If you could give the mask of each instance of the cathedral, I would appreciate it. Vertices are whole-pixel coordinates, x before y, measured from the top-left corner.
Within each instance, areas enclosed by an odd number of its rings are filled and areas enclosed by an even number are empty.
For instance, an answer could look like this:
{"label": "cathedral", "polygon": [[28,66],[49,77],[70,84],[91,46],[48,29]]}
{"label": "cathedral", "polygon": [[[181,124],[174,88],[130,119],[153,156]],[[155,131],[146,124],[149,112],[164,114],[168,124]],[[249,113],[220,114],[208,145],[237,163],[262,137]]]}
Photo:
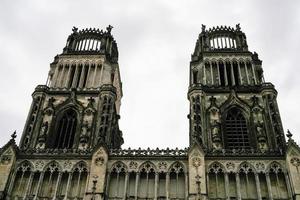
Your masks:
{"label": "cathedral", "polygon": [[108,26],[105,30],[91,29],[80,30],[74,27],[61,54],[57,55],[51,63],[46,84],[37,86],[32,95],[32,102],[19,145],[15,143],[16,133],[12,134],[11,138],[0,150],[0,199],[11,200],[300,200],[300,148],[292,138],[292,134],[288,131],[286,141],[277,103],[277,92],[272,83],[265,82],[262,65],[257,53],[248,50],[246,35],[237,23],[236,27],[220,26],[207,29],[203,24],[192,54],[189,69],[189,84],[187,94],[190,107],[188,113],[189,128],[186,135],[189,139],[189,146],[183,149],[134,149],[121,147],[124,142],[123,135],[118,124],[122,94],[121,74],[119,69],[117,44],[111,32],[113,26]]}

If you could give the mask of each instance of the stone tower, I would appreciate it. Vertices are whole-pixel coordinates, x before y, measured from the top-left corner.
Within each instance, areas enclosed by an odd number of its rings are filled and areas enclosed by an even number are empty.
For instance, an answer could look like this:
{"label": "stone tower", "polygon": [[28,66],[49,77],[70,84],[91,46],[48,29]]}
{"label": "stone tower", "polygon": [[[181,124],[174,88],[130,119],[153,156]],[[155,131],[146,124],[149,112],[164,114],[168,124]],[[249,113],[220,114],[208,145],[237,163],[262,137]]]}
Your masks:
{"label": "stone tower", "polygon": [[12,134],[12,139],[0,149],[0,199],[15,200],[170,200],[300,200],[300,147],[293,141],[291,132],[287,133],[288,141],[285,140],[276,99],[277,92],[272,84],[264,81],[262,63],[257,54],[248,50],[246,37],[238,24],[235,28],[229,27],[215,27],[208,30],[203,26],[190,62],[190,81],[188,95],[190,104],[189,121],[190,125],[189,132],[190,146],[183,149],[121,148],[123,137],[118,125],[120,105],[122,94],[117,45],[111,33],[112,26],[107,26],[106,31],[93,29],[78,30],[74,27],[62,54],[56,56],[50,68],[47,84],[37,86],[33,94],[33,100],[19,146],[15,142],[16,133]]}

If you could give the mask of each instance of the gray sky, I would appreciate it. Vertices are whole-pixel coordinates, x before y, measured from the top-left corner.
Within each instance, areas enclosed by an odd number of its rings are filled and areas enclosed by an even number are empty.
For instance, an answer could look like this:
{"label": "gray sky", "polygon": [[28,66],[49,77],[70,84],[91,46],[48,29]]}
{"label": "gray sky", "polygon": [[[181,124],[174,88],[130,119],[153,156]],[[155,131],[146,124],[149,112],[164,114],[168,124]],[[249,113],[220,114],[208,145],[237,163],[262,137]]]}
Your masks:
{"label": "gray sky", "polygon": [[16,129],[20,138],[31,103],[31,95],[36,85],[45,83],[50,64],[56,54],[60,54],[74,25],[80,28],[92,27],[105,28],[109,23],[115,27],[112,32],[118,44],[119,50],[119,60],[124,96],[122,100],[120,127],[123,132],[125,143],[122,147],[188,147],[188,120],[189,104],[187,97],[189,62],[197,37],[201,30],[201,24],[205,24],[209,27],[219,25],[228,25],[233,26],[237,23],[241,23],[241,29],[246,33],[250,51],[257,51],[263,62],[266,81],[272,82],[278,91],[278,101],[283,124],[285,130],[289,128],[294,135],[295,140],[300,141],[300,121],[298,116],[300,111],[300,79],[298,62],[300,49],[300,1],[284,1],[280,0],[266,1],[259,0],[255,1],[217,1],[209,0],[205,1],[195,0],[188,1],[170,0],[145,0],[127,1],[123,0],[91,1],[68,0],[64,1],[48,0],[33,0],[23,1],[1,0],[0,5],[0,135],[0,146],[4,145],[9,139],[12,132]]}

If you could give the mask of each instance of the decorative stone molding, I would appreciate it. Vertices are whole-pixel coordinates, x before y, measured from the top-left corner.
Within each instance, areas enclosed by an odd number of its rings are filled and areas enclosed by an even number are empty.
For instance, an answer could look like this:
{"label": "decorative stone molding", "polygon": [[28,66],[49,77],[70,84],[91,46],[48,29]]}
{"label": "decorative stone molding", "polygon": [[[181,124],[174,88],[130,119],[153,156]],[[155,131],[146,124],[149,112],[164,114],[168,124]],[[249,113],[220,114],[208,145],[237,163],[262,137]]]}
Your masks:
{"label": "decorative stone molding", "polygon": [[167,172],[167,163],[163,161],[162,161],[158,163],[158,167],[159,171],[165,172],[166,170]]}
{"label": "decorative stone molding", "polygon": [[293,166],[298,167],[300,166],[300,159],[296,157],[293,157],[293,159],[292,157],[290,161]]}
{"label": "decorative stone molding", "polygon": [[235,164],[232,162],[227,162],[226,164],[226,168],[228,172],[233,172],[235,169]]}
{"label": "decorative stone molding", "polygon": [[200,166],[201,166],[201,158],[197,157],[193,157],[192,160],[193,166],[197,168]]}
{"label": "decorative stone molding", "polygon": [[40,171],[42,171],[45,165],[45,162],[41,160],[36,160],[35,164],[34,162],[35,170]]}
{"label": "decorative stone molding", "polygon": [[129,169],[134,170],[136,170],[138,167],[138,163],[134,161],[130,161],[129,165]]}

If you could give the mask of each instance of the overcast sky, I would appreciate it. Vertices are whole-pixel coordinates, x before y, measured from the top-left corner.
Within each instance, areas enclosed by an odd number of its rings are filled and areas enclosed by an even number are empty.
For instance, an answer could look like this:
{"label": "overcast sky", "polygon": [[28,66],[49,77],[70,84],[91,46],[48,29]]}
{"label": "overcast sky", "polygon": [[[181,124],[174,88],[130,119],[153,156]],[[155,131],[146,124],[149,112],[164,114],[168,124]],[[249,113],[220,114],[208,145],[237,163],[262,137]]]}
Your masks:
{"label": "overcast sky", "polygon": [[278,101],[284,129],[290,129],[294,136],[295,140],[300,141],[300,76],[299,72],[300,32],[300,1],[284,1],[280,0],[266,1],[259,0],[255,1],[214,1],[210,0],[204,1],[196,0],[192,1],[166,0],[149,1],[144,0],[128,1],[123,0],[89,1],[71,0],[67,1],[41,0],[23,1],[1,0],[0,5],[0,135],[0,146],[4,145],[9,139],[12,132],[17,130],[19,140],[22,132],[32,99],[31,95],[36,85],[45,84],[50,63],[56,54],[60,54],[65,44],[67,37],[71,32],[72,26],[83,28],[89,27],[104,28],[109,24],[114,25],[113,34],[118,44],[119,52],[119,62],[124,95],[122,101],[120,127],[123,132],[125,143],[123,147],[178,147],[182,148],[188,146],[188,121],[189,103],[187,99],[188,77],[190,56],[193,51],[196,40],[201,30],[201,23],[208,26],[225,25],[235,26],[238,22],[246,34],[250,51],[256,51],[262,60],[266,81],[272,82],[278,91]]}

